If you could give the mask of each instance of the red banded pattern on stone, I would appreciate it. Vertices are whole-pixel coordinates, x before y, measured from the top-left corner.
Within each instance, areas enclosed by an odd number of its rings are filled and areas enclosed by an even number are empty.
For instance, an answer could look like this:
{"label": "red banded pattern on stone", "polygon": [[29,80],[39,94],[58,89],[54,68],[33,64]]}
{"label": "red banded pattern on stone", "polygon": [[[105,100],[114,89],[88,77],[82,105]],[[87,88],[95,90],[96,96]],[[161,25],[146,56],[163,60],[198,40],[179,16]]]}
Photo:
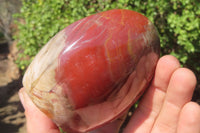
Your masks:
{"label": "red banded pattern on stone", "polygon": [[23,80],[23,84],[27,92],[35,104],[57,124],[67,131],[74,132],[85,132],[104,124],[116,118],[130,107],[139,97],[148,85],[153,76],[155,67],[159,56],[159,52],[160,48],[159,43],[159,38],[156,30],[152,23],[144,16],[136,12],[122,9],[116,9],[92,15],[82,19],[70,25],[61,31],[48,42],[35,58],[26,72]]}

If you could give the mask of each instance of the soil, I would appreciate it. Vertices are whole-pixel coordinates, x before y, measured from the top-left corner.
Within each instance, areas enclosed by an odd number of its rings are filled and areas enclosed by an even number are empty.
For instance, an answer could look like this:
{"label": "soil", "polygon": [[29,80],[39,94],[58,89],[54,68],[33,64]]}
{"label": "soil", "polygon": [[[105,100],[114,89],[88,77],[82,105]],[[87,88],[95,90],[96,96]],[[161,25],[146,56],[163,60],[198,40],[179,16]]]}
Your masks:
{"label": "soil", "polygon": [[25,119],[24,112],[23,108],[19,100],[19,98],[17,92],[11,94],[8,100],[8,101],[3,104],[1,104],[0,111],[0,131],[3,133],[26,133]]}
{"label": "soil", "polygon": [[13,61],[11,57],[12,57],[11,52],[9,46],[6,41],[2,40],[0,42],[0,132],[5,133],[26,133],[25,121],[24,110],[20,102],[18,94],[18,90],[22,87],[22,79],[19,73],[19,71]]}

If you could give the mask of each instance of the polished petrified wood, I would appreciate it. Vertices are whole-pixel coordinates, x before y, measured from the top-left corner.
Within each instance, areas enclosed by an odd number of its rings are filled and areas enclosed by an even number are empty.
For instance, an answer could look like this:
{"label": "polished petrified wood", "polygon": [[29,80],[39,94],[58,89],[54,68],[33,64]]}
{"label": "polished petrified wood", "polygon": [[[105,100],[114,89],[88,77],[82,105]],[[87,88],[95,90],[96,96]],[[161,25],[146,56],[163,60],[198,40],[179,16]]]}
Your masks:
{"label": "polished petrified wood", "polygon": [[58,125],[66,131],[75,132],[85,132],[91,130],[117,118],[121,114],[129,108],[141,95],[153,77],[156,64],[159,57],[160,44],[157,32],[153,24],[144,16],[136,12],[128,10],[117,9],[95,14],[80,20],[70,25],[58,33],[43,47],[29,67],[26,72],[23,80],[23,84],[28,94],[37,107],[42,111]]}

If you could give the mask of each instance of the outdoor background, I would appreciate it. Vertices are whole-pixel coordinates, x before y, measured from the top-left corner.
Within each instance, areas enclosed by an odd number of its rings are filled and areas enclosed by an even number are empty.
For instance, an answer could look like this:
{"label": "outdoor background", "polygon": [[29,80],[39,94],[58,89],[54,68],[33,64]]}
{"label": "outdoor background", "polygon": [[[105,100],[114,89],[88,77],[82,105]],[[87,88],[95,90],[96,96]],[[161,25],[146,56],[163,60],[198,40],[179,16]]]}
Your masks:
{"label": "outdoor background", "polygon": [[24,123],[25,121],[22,107],[18,97],[17,92],[22,85],[21,80],[26,69],[29,64],[34,58],[43,45],[45,45],[49,39],[55,35],[56,33],[70,24],[84,17],[100,12],[112,9],[120,8],[133,10],[141,13],[149,18],[156,26],[160,36],[161,44],[161,56],[168,54],[170,54],[178,58],[182,66],[189,68],[195,73],[198,81],[192,100],[200,104],[200,0],[21,0],[0,0],[0,131],[7,133],[24,133],[25,131]]}

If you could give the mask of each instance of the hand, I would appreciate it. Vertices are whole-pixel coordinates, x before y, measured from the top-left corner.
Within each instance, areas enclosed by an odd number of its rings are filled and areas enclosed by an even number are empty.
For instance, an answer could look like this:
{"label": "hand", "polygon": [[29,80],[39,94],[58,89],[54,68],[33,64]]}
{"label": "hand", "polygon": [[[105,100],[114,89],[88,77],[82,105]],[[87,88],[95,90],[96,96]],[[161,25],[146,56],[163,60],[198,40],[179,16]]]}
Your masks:
{"label": "hand", "polygon": [[177,59],[172,56],[163,56],[159,61],[157,65],[154,78],[150,87],[147,91],[140,103],[140,104],[136,111],[132,117],[124,132],[125,133],[200,133],[200,107],[197,103],[191,102],[192,95],[196,84],[196,78],[193,73],[188,69],[184,68],[180,68],[180,65]]}
{"label": "hand", "polygon": [[[158,62],[156,69],[154,78],[149,88],[145,94],[140,102],[139,106],[134,113],[126,128],[124,129],[124,133],[187,133],[200,133],[200,107],[197,103],[191,102],[192,95],[196,84],[196,79],[193,73],[188,69],[184,68],[180,68],[180,65],[177,59],[172,56],[167,55],[161,58]],[[27,127],[28,133],[59,133],[58,127],[33,104],[22,88],[19,93],[20,98],[25,109],[25,113],[27,121]],[[114,133],[118,127],[121,123],[117,120],[103,127],[91,132],[93,133]]]}

